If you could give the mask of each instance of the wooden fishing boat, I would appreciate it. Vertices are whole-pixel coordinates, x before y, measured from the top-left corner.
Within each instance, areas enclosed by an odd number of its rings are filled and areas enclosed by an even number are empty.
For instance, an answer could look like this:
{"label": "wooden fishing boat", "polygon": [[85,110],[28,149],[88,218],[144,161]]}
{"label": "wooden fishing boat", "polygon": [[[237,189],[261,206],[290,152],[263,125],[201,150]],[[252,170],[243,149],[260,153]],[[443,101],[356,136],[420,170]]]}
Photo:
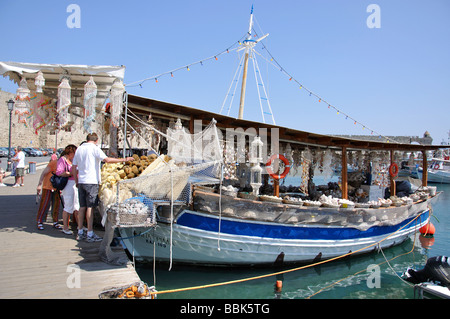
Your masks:
{"label": "wooden fishing boat", "polygon": [[[393,141],[362,141],[301,131],[272,124],[255,122],[243,119],[243,113],[247,67],[253,48],[263,37],[253,41],[251,14],[248,38],[242,43],[244,67],[239,115],[238,119],[228,116],[132,95],[126,97],[125,115],[130,129],[151,137],[148,147],[160,161],[143,168],[139,177],[111,180],[102,188],[108,192],[101,197],[106,211],[115,214],[113,221],[118,228],[124,244],[137,261],[160,261],[203,265],[242,266],[311,262],[352,253],[365,253],[399,244],[403,242],[428,222],[432,203],[438,196],[426,192],[427,180],[425,175],[420,196],[404,199],[396,198],[395,176],[398,172],[396,153],[421,151],[423,155],[423,166],[427,167],[427,151],[436,150],[440,146],[397,143]],[[311,177],[314,169],[332,172],[341,166],[339,186],[333,195],[340,194],[338,203],[319,202]],[[373,176],[366,186],[368,194],[362,191],[356,194],[349,181],[348,166],[350,158],[354,162],[358,159],[370,171],[359,169]],[[285,198],[280,195],[280,180],[295,172],[303,184]],[[130,211],[120,205],[132,200],[147,207],[147,215],[142,216],[140,222],[129,222]],[[377,193],[383,197],[387,187],[393,200],[387,204],[378,200]],[[260,194],[270,181],[273,180],[273,192]],[[309,196],[301,199],[298,192]],[[139,131],[136,126],[146,127]]]}

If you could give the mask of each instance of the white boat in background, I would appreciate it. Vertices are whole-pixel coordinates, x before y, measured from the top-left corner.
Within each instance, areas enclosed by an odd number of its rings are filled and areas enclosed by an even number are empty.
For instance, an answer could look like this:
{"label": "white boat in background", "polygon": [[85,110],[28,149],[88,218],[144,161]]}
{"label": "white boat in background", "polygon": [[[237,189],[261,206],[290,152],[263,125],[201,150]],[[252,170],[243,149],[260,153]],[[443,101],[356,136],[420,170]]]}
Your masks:
{"label": "white boat in background", "polygon": [[[433,183],[443,183],[447,184],[450,183],[450,160],[443,159],[439,158],[433,158],[429,166],[427,171],[428,175],[427,181]],[[422,168],[417,168],[417,172],[419,179],[422,179],[423,172]]]}

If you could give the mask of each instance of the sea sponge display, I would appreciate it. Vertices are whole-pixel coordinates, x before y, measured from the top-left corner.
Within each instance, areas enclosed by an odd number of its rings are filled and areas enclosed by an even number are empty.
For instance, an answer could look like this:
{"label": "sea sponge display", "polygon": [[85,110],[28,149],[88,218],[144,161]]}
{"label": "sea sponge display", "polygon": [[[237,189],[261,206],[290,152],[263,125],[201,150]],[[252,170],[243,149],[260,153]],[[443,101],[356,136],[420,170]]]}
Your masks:
{"label": "sea sponge display", "polygon": [[[172,159],[166,155],[159,157],[155,154],[139,156],[137,154],[133,154],[134,161],[128,161],[124,163],[106,163],[102,166],[101,173],[101,182],[99,192],[99,197],[102,201],[105,207],[107,207],[116,202],[117,192],[116,184],[120,181],[134,178],[144,174],[148,174],[157,167],[164,161],[168,163]],[[121,187],[119,196],[121,201],[126,198],[121,197],[132,196],[130,190],[124,192]]]}

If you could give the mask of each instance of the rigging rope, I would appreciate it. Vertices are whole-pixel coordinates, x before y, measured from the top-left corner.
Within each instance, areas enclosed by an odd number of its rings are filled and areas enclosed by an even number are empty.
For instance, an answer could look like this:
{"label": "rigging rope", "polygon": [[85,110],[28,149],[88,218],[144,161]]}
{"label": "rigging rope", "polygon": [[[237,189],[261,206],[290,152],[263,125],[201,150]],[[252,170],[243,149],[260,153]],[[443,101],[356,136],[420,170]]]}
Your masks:
{"label": "rigging rope", "polygon": [[233,92],[231,95],[231,99],[227,112],[227,116],[229,116],[230,111],[232,103],[233,103],[236,91],[238,85],[238,81],[237,78],[240,78],[243,67],[243,62],[245,55],[242,55],[235,73],[229,88],[225,97],[221,108],[219,114],[221,114],[229,95],[230,95],[230,91],[233,85],[234,84],[235,84]]}
{"label": "rigging rope", "polygon": [[[309,95],[317,98],[319,102],[324,102],[329,108],[333,108],[338,113],[353,121],[355,125],[359,124],[363,129],[367,129],[381,138],[382,137],[388,142],[400,143],[391,138],[381,134],[365,125],[339,109],[306,87],[283,68],[270,52],[263,42],[261,42],[264,50],[268,53],[270,60],[263,56],[254,49],[252,51],[259,55],[272,65],[276,67],[289,78],[290,81],[296,82],[300,89],[304,89]],[[190,70],[188,67],[199,64],[203,65],[203,62],[214,59],[217,60],[217,57],[229,52],[238,50],[240,47],[232,48],[237,44],[241,45],[241,40],[247,37],[248,33],[246,33],[240,40],[234,43],[226,49],[217,54],[193,63],[165,72],[137,81],[125,84],[125,87],[131,87],[142,86],[143,83],[149,80],[154,80],[158,83],[158,78],[168,75],[173,76],[173,73],[184,69]],[[252,30],[255,32],[255,37],[258,35],[255,29]],[[227,115],[229,115],[231,104],[230,104]],[[225,102],[224,100],[221,110],[223,109]],[[275,124],[274,119],[273,122]]]}
{"label": "rigging rope", "polygon": [[[289,81],[292,81],[299,85],[299,88],[304,90],[309,93],[309,95],[317,98],[319,102],[324,102],[329,108],[333,108],[338,114],[341,114],[355,123],[353,124],[358,124],[364,128],[362,129],[367,129],[373,133],[379,136],[380,139],[382,137],[388,142],[400,143],[399,142],[389,137],[385,136],[361,123],[349,115],[343,112],[335,106],[328,102],[320,96],[311,90],[306,87],[296,79],[288,72],[281,65],[270,52],[263,42],[261,42],[262,47],[266,51],[270,58],[270,60],[265,57],[259,53],[255,49],[254,52],[264,59],[269,63],[280,70],[284,74],[289,78]],[[253,27],[254,35],[255,37],[259,37],[257,32]]]}

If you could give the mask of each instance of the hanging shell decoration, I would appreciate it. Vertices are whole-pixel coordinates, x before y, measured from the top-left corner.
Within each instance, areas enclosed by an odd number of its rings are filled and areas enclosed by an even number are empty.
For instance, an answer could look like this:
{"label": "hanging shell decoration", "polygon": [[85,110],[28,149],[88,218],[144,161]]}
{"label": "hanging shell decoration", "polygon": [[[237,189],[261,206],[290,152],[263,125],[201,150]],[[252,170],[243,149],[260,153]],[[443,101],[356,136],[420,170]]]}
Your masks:
{"label": "hanging shell decoration", "polygon": [[60,85],[58,87],[58,100],[57,104],[58,124],[58,128],[61,129],[65,127],[69,123],[68,113],[68,109],[71,104],[71,87],[69,83],[69,79],[65,77],[61,81]]}
{"label": "hanging shell decoration", "polygon": [[84,87],[84,97],[85,119],[83,125],[87,132],[92,133],[91,124],[94,120],[96,115],[96,102],[97,90],[97,86],[92,76],[91,76],[89,80]]}
{"label": "hanging shell decoration", "polygon": [[17,90],[17,93],[15,107],[15,114],[18,115],[18,122],[26,124],[27,122],[27,117],[30,113],[30,96],[29,98],[30,91],[29,89],[25,78],[22,78],[20,82],[19,87]]}

